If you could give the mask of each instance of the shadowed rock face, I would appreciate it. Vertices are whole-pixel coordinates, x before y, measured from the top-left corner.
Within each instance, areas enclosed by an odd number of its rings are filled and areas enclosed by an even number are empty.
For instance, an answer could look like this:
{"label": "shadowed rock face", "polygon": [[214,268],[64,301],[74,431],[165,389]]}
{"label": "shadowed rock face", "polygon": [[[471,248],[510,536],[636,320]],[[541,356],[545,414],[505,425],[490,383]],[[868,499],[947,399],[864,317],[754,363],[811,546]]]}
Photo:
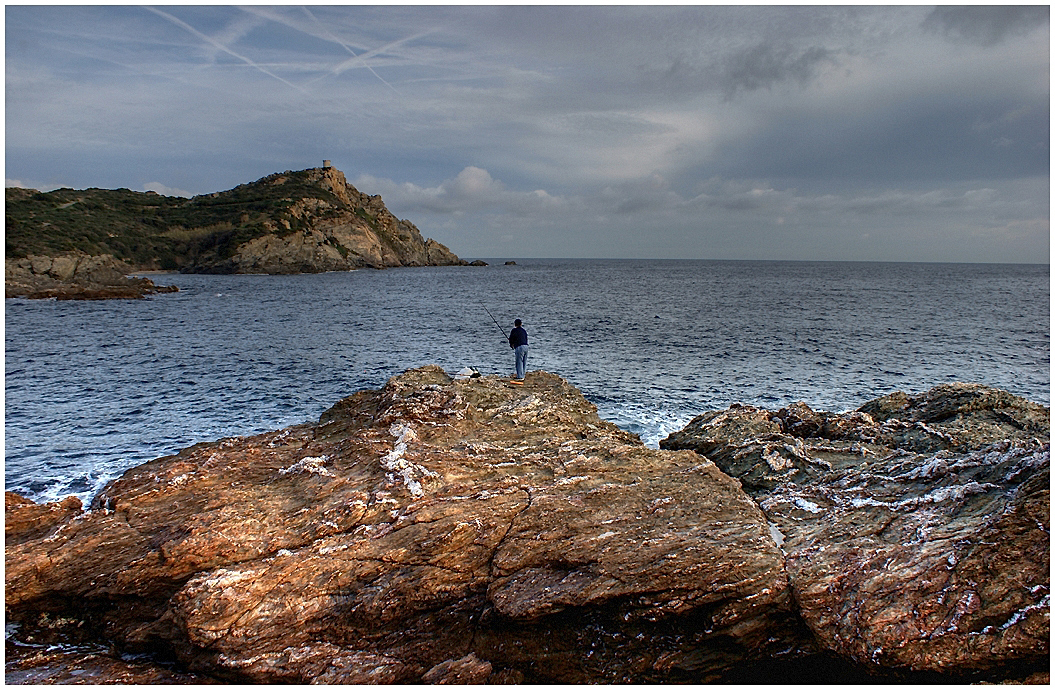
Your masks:
{"label": "shadowed rock face", "polygon": [[203,676],[172,671],[152,661],[139,659],[122,660],[113,655],[102,645],[70,645],[64,641],[62,645],[42,645],[38,648],[8,649],[5,682],[10,685],[35,684],[62,685],[85,684],[126,684],[145,685],[168,684],[213,684],[218,681]]}
{"label": "shadowed rock face", "polygon": [[810,636],[795,616],[783,560],[764,515],[734,480],[694,452],[649,450],[635,437],[598,418],[594,407],[560,377],[532,371],[522,387],[491,377],[455,382],[436,366],[395,376],[382,390],[356,393],[324,413],[318,423],[196,446],[137,467],[109,485],[83,514],[9,500],[6,569],[8,618],[39,631],[42,617],[67,616],[83,634],[112,641],[123,649],[175,656],[190,671],[228,680],[357,683],[466,682],[648,682],[709,680],[745,659],[770,658],[812,649]]}
{"label": "shadowed rock face", "polygon": [[982,385],[952,384],[914,396],[897,393],[873,401],[855,412],[839,415],[815,412],[800,403],[775,412],[741,405],[702,415],[661,443],[662,448],[698,450],[731,475],[739,477],[766,514],[784,551],[789,579],[802,617],[824,648],[869,667],[965,673],[1048,662],[1050,598],[1049,508],[1050,410]]}

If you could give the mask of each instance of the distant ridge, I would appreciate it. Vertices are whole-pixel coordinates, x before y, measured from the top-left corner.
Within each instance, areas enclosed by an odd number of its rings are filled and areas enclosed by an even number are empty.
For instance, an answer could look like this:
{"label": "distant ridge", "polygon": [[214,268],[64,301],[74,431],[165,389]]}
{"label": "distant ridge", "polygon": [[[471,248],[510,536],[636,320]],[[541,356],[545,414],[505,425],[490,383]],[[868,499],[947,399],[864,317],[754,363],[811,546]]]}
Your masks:
{"label": "distant ridge", "polygon": [[388,267],[467,264],[441,243],[424,238],[412,222],[397,219],[385,206],[380,196],[365,195],[349,184],[341,171],[327,165],[320,168],[276,173],[229,190],[186,199],[124,189],[61,189],[49,192],[15,188],[6,189],[6,257],[10,260],[36,255],[54,257],[71,251],[96,256],[109,254],[139,270],[177,270],[188,273],[252,273],[285,274]]}

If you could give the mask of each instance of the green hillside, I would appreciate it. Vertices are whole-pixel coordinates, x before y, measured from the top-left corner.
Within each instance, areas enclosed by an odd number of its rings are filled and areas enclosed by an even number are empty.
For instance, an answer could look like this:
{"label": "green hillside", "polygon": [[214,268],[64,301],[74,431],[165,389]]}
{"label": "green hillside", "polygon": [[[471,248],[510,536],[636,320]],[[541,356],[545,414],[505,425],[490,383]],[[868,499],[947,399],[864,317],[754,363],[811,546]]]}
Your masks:
{"label": "green hillside", "polygon": [[174,269],[190,264],[205,252],[222,258],[231,255],[238,245],[267,233],[266,220],[289,223],[289,232],[296,232],[303,222],[288,211],[296,199],[319,198],[337,207],[344,206],[333,193],[311,182],[307,171],[286,171],[225,191],[187,199],[120,189],[61,189],[49,192],[12,188],[6,190],[5,240],[7,258],[20,258],[31,254],[52,255],[76,249],[94,255],[108,253],[135,266]]}

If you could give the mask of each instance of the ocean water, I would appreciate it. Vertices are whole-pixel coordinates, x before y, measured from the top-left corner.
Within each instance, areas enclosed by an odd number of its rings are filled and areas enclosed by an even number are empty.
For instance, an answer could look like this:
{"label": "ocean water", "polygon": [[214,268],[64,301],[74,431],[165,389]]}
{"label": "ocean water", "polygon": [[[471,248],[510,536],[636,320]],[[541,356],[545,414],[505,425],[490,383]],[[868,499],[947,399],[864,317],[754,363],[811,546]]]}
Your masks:
{"label": "ocean water", "polygon": [[529,333],[528,370],[543,369],[565,377],[597,405],[602,417],[638,434],[650,447],[700,413],[737,402],[775,408],[800,400],[819,410],[843,412],[896,389],[915,394],[943,382],[964,381],[993,385],[1042,404],[1050,405],[1050,286],[1048,265],[599,260],[519,260],[515,266],[413,268],[294,276],[157,275],[154,282],[179,285],[181,292],[138,301],[72,302],[5,300],[5,488],[42,501],[74,494],[86,501],[127,468],[202,441],[272,430],[314,419],[340,399],[413,367],[435,363],[452,373],[468,365],[486,374],[511,374],[513,355],[487,309],[508,329],[520,317]]}

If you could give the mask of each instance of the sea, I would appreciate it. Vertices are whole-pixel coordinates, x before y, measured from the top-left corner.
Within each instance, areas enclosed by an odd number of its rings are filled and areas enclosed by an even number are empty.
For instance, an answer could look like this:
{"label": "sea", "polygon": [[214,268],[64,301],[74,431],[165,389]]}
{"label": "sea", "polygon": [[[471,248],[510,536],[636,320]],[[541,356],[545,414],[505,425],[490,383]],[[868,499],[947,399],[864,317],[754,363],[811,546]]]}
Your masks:
{"label": "sea", "polygon": [[484,374],[511,375],[515,361],[504,336],[519,317],[529,333],[528,369],[556,373],[580,389],[603,418],[637,434],[651,447],[701,413],[739,403],[775,409],[800,400],[817,410],[844,412],[895,390],[914,394],[951,381],[983,383],[1050,406],[1050,266],[1046,265],[654,260],[590,260],[497,259],[482,267],[405,268],[288,276],[152,274],[158,285],[177,285],[181,291],[140,300],[84,301],[5,299],[5,487],[39,502],[75,495],[87,503],[105,484],[133,466],[200,442],[259,433],[313,420],[339,400],[359,390],[377,388],[403,370],[435,363],[452,374],[469,366]]}

